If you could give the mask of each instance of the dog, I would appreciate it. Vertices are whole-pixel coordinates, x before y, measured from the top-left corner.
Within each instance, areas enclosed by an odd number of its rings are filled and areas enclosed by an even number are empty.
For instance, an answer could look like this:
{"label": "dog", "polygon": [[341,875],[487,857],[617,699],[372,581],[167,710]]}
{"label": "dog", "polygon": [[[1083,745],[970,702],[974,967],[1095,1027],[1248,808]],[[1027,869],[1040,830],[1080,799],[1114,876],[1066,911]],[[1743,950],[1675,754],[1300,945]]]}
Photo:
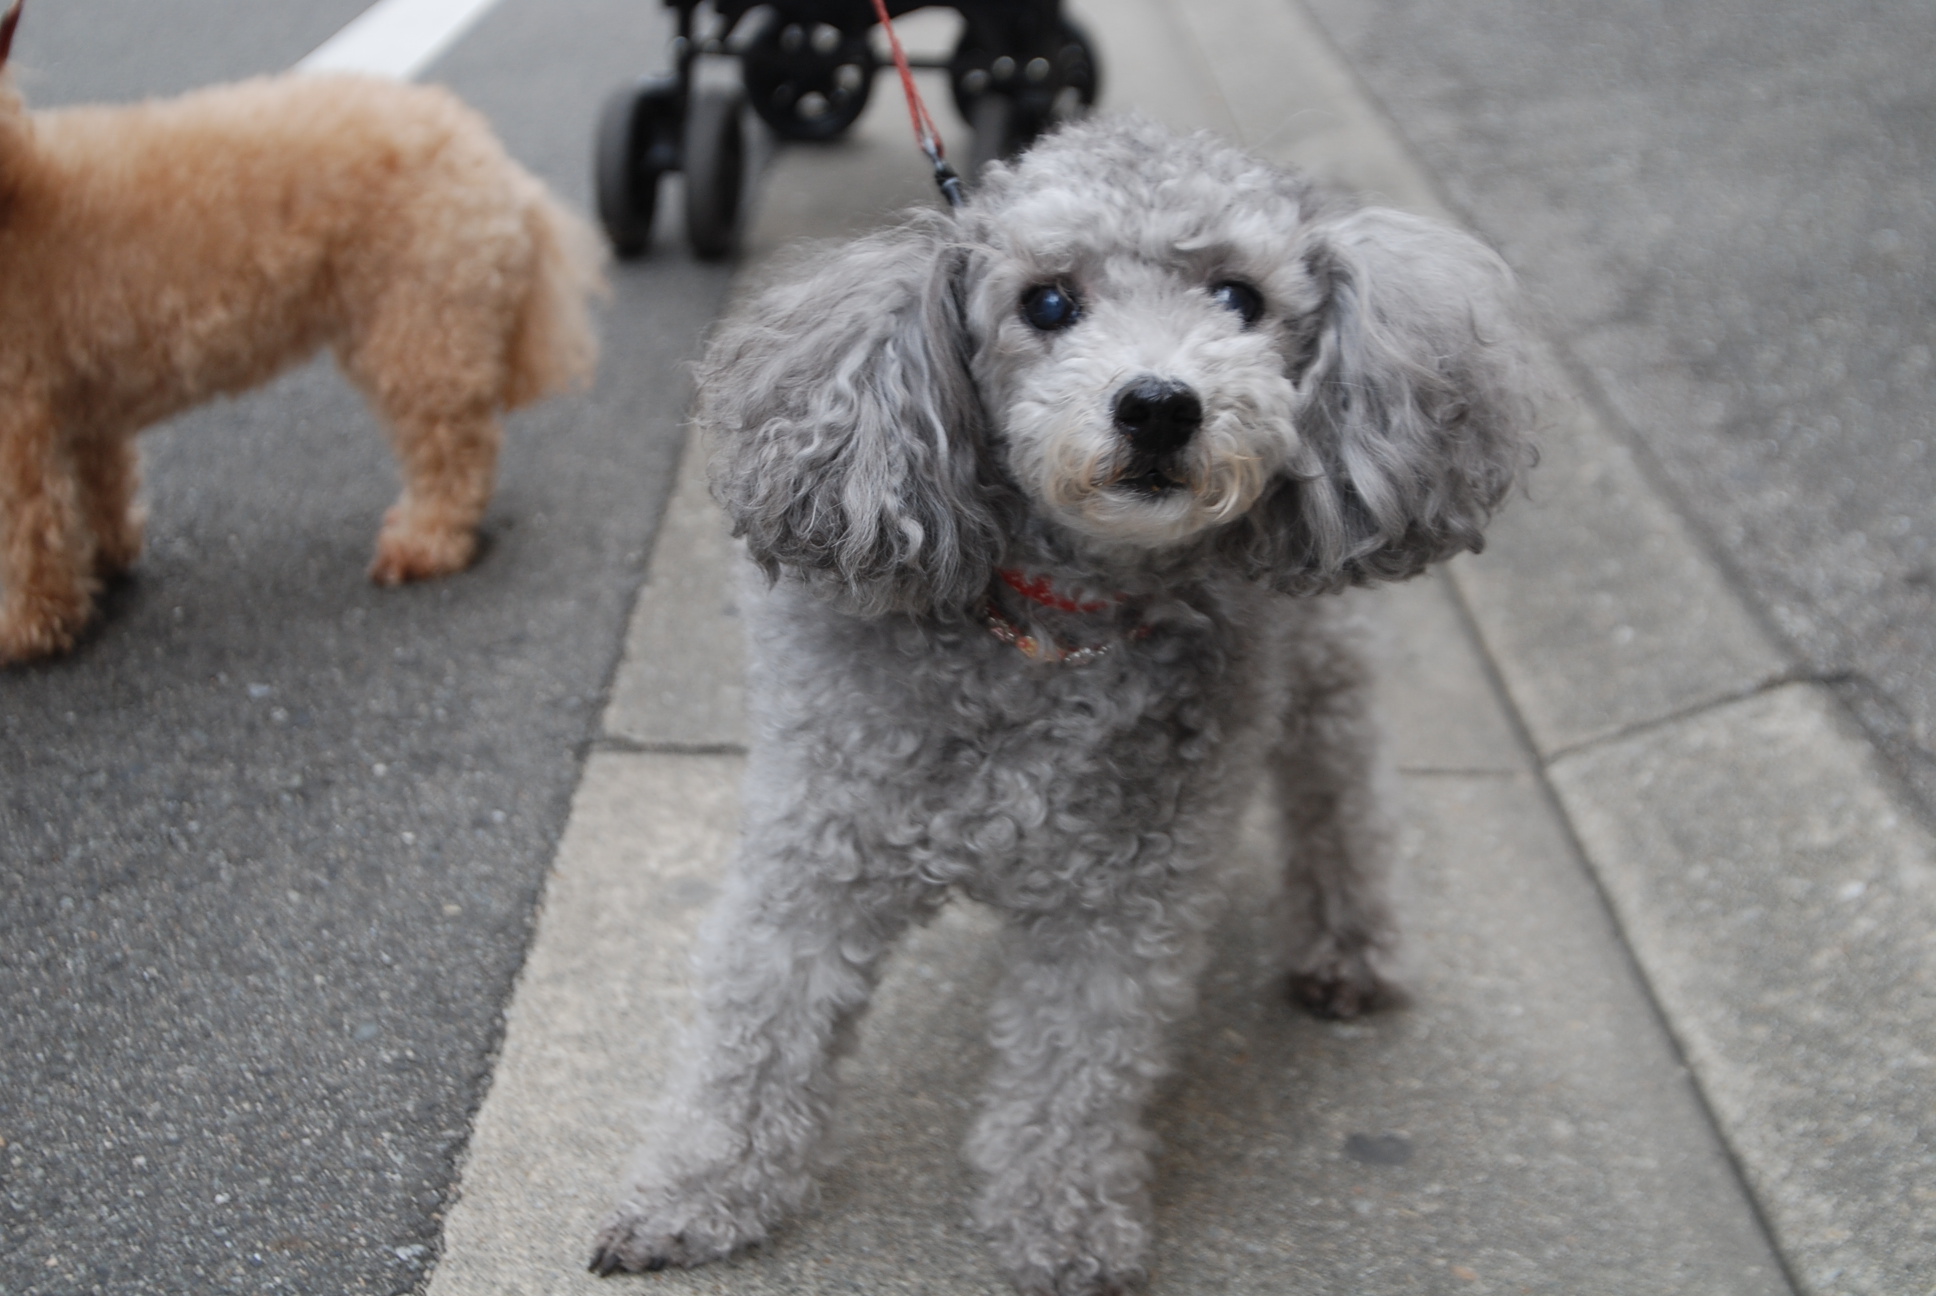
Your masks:
{"label": "dog", "polygon": [[353,76],[269,77],[125,108],[89,107],[30,114],[4,66],[21,5],[0,18],[0,354],[0,663],[66,651],[88,620],[100,582],[129,568],[142,546],[134,433],[211,397],[256,386],[327,345],[385,422],[402,467],[403,492],[382,523],[370,576],[387,585],[460,571],[474,558],[477,525],[491,496],[502,413],[586,379],[597,353],[586,301],[601,279],[596,237],[507,155],[484,121],[445,91]]}
{"label": "dog", "polygon": [[1124,1291],[1144,1274],[1152,1151],[1140,1117],[1166,1064],[1165,1026],[1189,1010],[1237,821],[1261,778],[1275,788],[1287,829],[1284,954],[1296,999],[1320,1014],[1344,1018],[1395,1000],[1390,813],[1383,803],[1362,609],[1345,588],[1401,579],[1481,543],[1483,526],[1528,468],[1540,402],[1509,269],[1468,234],[1394,211],[1357,207],[1208,136],[1179,137],[1133,117],[1071,124],[985,176],[959,213],[923,213],[788,272],[721,327],[701,367],[697,426],[713,443],[713,488],[759,569],[748,611],[752,727],[741,846],[695,948],[696,1018],[648,1140],[596,1245],[594,1272],[698,1265],[762,1239],[807,1197],[842,1052],[894,938],[959,891],[1006,917],[1006,973],[991,1014],[997,1062],[966,1152],[984,1179],[974,1216],[1018,1290],[1072,1296]]}

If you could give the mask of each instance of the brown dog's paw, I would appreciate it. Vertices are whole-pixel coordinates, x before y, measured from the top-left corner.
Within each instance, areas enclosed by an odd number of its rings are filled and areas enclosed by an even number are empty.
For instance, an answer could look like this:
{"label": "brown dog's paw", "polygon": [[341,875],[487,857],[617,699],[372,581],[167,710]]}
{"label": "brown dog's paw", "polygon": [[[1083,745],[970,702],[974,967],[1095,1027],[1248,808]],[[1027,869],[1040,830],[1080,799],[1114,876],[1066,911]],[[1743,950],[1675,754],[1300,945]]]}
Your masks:
{"label": "brown dog's paw", "polygon": [[20,663],[61,654],[72,648],[78,634],[88,622],[92,608],[91,596],[78,600],[44,600],[33,604],[24,598],[10,599],[0,614],[0,664]]}
{"label": "brown dog's paw", "polygon": [[133,506],[112,525],[99,528],[95,536],[92,563],[94,575],[102,581],[113,581],[125,576],[138,559],[142,549],[146,518],[145,510]]}
{"label": "brown dog's paw", "polygon": [[386,524],[378,540],[376,555],[369,570],[369,578],[378,585],[394,585],[456,573],[469,566],[478,551],[475,533],[467,528],[459,530],[432,530],[407,527],[390,522]]}
{"label": "brown dog's paw", "polygon": [[72,648],[74,641],[73,634],[45,627],[11,627],[0,623],[0,665],[18,664],[64,653]]}

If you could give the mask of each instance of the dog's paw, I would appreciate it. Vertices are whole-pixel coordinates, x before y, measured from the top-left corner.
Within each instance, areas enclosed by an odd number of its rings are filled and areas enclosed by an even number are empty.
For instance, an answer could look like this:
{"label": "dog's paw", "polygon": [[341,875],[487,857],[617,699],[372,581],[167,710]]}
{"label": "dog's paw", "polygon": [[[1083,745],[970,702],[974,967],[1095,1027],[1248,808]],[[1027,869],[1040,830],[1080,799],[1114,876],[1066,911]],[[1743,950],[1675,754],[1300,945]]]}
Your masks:
{"label": "dog's paw", "polygon": [[131,505],[123,514],[110,520],[97,523],[93,541],[92,568],[95,576],[104,581],[113,581],[125,575],[138,560],[143,544],[146,516],[145,509]]}
{"label": "dog's paw", "polygon": [[746,1218],[719,1202],[691,1210],[652,1209],[634,1200],[621,1203],[600,1229],[588,1270],[603,1277],[618,1272],[653,1272],[672,1266],[691,1267],[724,1258],[764,1237],[765,1232],[756,1219]]}
{"label": "dog's paw", "polygon": [[1025,1296],[1128,1296],[1141,1278],[1140,1270],[1125,1275],[1113,1273],[1094,1258],[1086,1257],[1053,1270],[1031,1269],[1011,1274],[1017,1290]]}
{"label": "dog's paw", "polygon": [[17,664],[64,653],[73,646],[74,636],[57,628],[42,626],[10,626],[0,623],[0,664]]}
{"label": "dog's paw", "polygon": [[[1122,1195],[1108,1193],[1090,1176],[1077,1175],[1046,1183],[1039,1175],[1027,1180],[998,1177],[988,1185],[977,1207],[977,1223],[1016,1289],[1027,1296],[1123,1296],[1139,1285],[1144,1276],[1142,1258],[1149,1239],[1148,1204],[1141,1190]],[[1054,1170],[1065,1177],[1070,1167],[1063,1162]]]}
{"label": "dog's paw", "polygon": [[679,1238],[655,1237],[641,1230],[642,1221],[621,1216],[613,1217],[600,1231],[588,1269],[601,1278],[619,1272],[655,1272],[671,1265]]}
{"label": "dog's paw", "polygon": [[1365,952],[1334,954],[1293,972],[1288,979],[1288,995],[1296,1003],[1320,1018],[1346,1020],[1371,1012],[1402,1006],[1407,1000],[1402,988],[1377,970]]}
{"label": "dog's paw", "polygon": [[11,599],[0,613],[0,664],[20,663],[64,653],[72,648],[78,634],[90,618],[92,601],[86,597],[76,600],[44,600],[35,606],[23,597]]}
{"label": "dog's paw", "polygon": [[369,577],[376,584],[389,586],[456,573],[469,566],[477,551],[476,535],[471,529],[435,529],[407,525],[393,512],[379,535],[376,554],[369,570]]}

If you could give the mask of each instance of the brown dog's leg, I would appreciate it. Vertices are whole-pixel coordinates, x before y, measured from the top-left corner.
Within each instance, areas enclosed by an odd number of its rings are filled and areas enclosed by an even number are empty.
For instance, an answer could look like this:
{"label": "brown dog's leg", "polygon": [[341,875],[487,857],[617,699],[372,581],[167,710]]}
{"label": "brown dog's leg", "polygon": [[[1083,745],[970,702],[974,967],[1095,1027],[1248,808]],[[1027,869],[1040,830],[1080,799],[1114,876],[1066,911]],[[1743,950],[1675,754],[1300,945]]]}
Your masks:
{"label": "brown dog's leg", "polygon": [[477,552],[475,530],[491,498],[501,434],[497,413],[504,405],[506,340],[514,316],[497,276],[476,274],[476,268],[414,263],[393,271],[386,282],[359,280],[349,292],[357,324],[350,344],[339,347],[339,360],[385,422],[403,477],[403,491],[383,520],[370,578],[385,586],[453,573],[465,569]]}
{"label": "brown dog's leg", "polygon": [[491,497],[501,432],[497,419],[485,411],[456,416],[405,415],[392,420],[393,439],[405,480],[403,493],[385,516],[370,573],[372,581],[388,585],[453,573],[466,568],[476,553],[476,530]]}
{"label": "brown dog's leg", "polygon": [[0,662],[25,660],[66,650],[89,617],[93,584],[88,572],[88,546],[71,463],[60,445],[53,417],[44,404],[30,398],[0,406]]}
{"label": "brown dog's leg", "polygon": [[141,553],[144,517],[133,501],[139,482],[138,456],[132,437],[108,437],[95,441],[76,455],[75,464],[83,522],[94,538],[93,573],[105,579],[120,574],[130,568]]}

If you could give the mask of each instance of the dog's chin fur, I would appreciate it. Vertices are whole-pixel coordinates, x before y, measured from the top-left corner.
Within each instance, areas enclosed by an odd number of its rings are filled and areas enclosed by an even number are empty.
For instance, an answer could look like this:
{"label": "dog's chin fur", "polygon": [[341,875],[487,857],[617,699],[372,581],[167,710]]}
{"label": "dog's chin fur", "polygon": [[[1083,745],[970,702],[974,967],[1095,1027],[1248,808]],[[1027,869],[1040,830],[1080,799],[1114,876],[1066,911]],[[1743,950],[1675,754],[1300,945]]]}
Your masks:
{"label": "dog's chin fur", "polygon": [[[1113,426],[1099,426],[1091,408],[1058,420],[1053,408],[1022,401],[1004,422],[1010,437],[1007,469],[1028,495],[1033,509],[1088,541],[1112,550],[1173,548],[1243,516],[1254,505],[1296,442],[1287,419],[1275,427],[1267,418],[1225,410],[1213,414],[1190,445],[1172,455],[1152,458],[1133,453]],[[1092,395],[1085,405],[1101,405],[1101,399]]]}
{"label": "dog's chin fur", "polygon": [[[1396,213],[1357,210],[1215,141],[1119,119],[1066,128],[1011,165],[991,167],[958,217],[929,213],[801,264],[721,326],[700,372],[699,424],[713,443],[714,490],[770,582],[747,598],[752,718],[745,833],[729,882],[700,939],[697,1022],[656,1134],[598,1240],[599,1271],[703,1263],[764,1237],[806,1198],[833,1091],[833,1067],[894,935],[960,890],[1009,915],[1011,950],[993,1014],[998,1063],[967,1151],[985,1179],[975,1216],[1022,1291],[1077,1296],[1119,1291],[1144,1271],[1151,1161],[1140,1114],[1167,1059],[1163,1028],[1188,1010],[1234,825],[1260,779],[1277,794],[1287,831],[1280,938],[1293,997],[1320,1012],[1344,1016],[1393,1001],[1394,926],[1384,888],[1392,842],[1356,598],[1285,598],[1402,577],[1480,543],[1482,527],[1528,460],[1529,395],[1506,269],[1470,237]],[[1203,415],[1190,436],[1133,443],[1115,423],[1125,392],[1191,392]],[[1065,288],[1081,311],[1048,331],[1029,324],[1021,303],[1041,284]],[[1254,288],[1264,310],[1247,320],[1216,294],[1231,281]]]}

